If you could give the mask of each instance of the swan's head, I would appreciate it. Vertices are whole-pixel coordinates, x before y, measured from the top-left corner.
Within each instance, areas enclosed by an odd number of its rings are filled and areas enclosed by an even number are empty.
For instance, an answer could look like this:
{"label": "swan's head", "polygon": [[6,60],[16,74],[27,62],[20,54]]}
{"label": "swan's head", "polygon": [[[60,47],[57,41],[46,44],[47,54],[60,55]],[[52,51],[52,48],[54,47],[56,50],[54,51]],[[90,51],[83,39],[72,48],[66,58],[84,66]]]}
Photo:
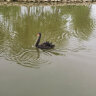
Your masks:
{"label": "swan's head", "polygon": [[41,33],[38,33],[37,35],[38,37],[41,36]]}

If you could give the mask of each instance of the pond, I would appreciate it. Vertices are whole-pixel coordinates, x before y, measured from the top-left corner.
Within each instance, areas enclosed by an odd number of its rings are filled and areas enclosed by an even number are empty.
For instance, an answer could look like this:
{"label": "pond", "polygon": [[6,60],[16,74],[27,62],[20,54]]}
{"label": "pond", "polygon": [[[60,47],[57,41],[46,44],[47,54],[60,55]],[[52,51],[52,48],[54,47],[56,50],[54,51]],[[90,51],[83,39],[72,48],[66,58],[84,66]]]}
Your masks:
{"label": "pond", "polygon": [[[34,6],[30,7],[22,6],[0,6],[0,96],[96,96],[96,40],[96,5],[95,4],[91,4],[86,6],[82,5],[74,6],[76,5],[56,6]],[[42,50],[35,47],[35,45],[37,38],[37,32],[41,32],[42,35],[40,43],[41,43],[45,41],[49,41],[55,44],[55,48],[50,50]]]}

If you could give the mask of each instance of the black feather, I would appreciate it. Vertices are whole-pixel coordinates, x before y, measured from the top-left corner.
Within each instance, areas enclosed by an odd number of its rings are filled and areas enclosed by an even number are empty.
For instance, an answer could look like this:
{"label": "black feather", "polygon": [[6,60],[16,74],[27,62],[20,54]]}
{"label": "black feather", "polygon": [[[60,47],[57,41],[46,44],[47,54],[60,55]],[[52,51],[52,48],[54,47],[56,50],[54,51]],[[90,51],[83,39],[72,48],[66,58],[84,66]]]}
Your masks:
{"label": "black feather", "polygon": [[41,37],[41,33],[37,33],[39,34],[39,37],[35,45],[37,48],[44,49],[51,49],[55,47],[56,46],[48,41],[45,42],[39,45],[39,44]]}

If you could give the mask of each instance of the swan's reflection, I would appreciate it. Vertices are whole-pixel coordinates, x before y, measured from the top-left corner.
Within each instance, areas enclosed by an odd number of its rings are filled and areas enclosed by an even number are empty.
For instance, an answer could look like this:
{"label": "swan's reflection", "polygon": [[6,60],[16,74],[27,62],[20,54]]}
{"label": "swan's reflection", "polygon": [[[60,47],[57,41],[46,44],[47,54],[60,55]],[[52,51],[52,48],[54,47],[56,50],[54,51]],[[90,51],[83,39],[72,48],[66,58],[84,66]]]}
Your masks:
{"label": "swan's reflection", "polygon": [[59,55],[64,55],[62,54],[58,51],[57,53],[56,50],[52,49],[54,50],[43,50],[36,48],[32,48],[31,50],[27,49],[26,50],[22,50],[22,51],[18,53],[19,54],[14,57],[16,58],[14,58],[17,63],[25,67],[36,68],[41,68],[39,67],[43,65],[41,64],[51,64],[51,62],[49,58],[48,60],[48,56]]}
{"label": "swan's reflection", "polygon": [[20,52],[19,53],[16,57],[15,55],[15,58],[14,58],[17,63],[25,67],[35,68],[39,68],[40,67],[40,63],[41,64],[47,63],[47,61],[42,59],[40,55],[40,50],[36,48],[32,48],[30,51],[29,49],[23,50]]}

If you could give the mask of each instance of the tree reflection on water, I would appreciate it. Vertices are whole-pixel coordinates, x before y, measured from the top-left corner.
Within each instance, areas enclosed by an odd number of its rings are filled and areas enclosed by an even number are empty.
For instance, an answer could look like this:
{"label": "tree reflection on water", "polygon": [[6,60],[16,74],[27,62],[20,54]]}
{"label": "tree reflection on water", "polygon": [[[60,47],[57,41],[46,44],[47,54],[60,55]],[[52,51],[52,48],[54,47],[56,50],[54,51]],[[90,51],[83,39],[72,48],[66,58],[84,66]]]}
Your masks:
{"label": "tree reflection on water", "polygon": [[[91,18],[90,17],[90,6],[72,6],[68,5],[70,6],[65,6],[59,7],[61,6],[56,7],[50,6],[42,6],[24,7],[26,6],[19,7],[15,6],[11,6],[5,7],[7,6],[1,6],[0,11],[0,52],[2,57],[3,55],[6,59],[14,61],[21,65],[28,67],[39,67],[41,63],[42,64],[46,62],[52,63],[50,61],[50,56],[55,55],[62,55],[62,53],[66,52],[65,48],[69,49],[67,47],[69,43],[69,39],[72,37],[74,37],[78,39],[79,40],[88,40],[88,39],[92,33],[93,27],[93,22]],[[48,41],[55,43],[56,46],[54,50],[46,51],[39,50],[34,47],[34,46],[36,39],[36,34],[39,32],[43,33],[42,34],[41,42],[49,40]],[[62,50],[60,49],[63,48]],[[33,45],[33,49],[32,47]]]}

